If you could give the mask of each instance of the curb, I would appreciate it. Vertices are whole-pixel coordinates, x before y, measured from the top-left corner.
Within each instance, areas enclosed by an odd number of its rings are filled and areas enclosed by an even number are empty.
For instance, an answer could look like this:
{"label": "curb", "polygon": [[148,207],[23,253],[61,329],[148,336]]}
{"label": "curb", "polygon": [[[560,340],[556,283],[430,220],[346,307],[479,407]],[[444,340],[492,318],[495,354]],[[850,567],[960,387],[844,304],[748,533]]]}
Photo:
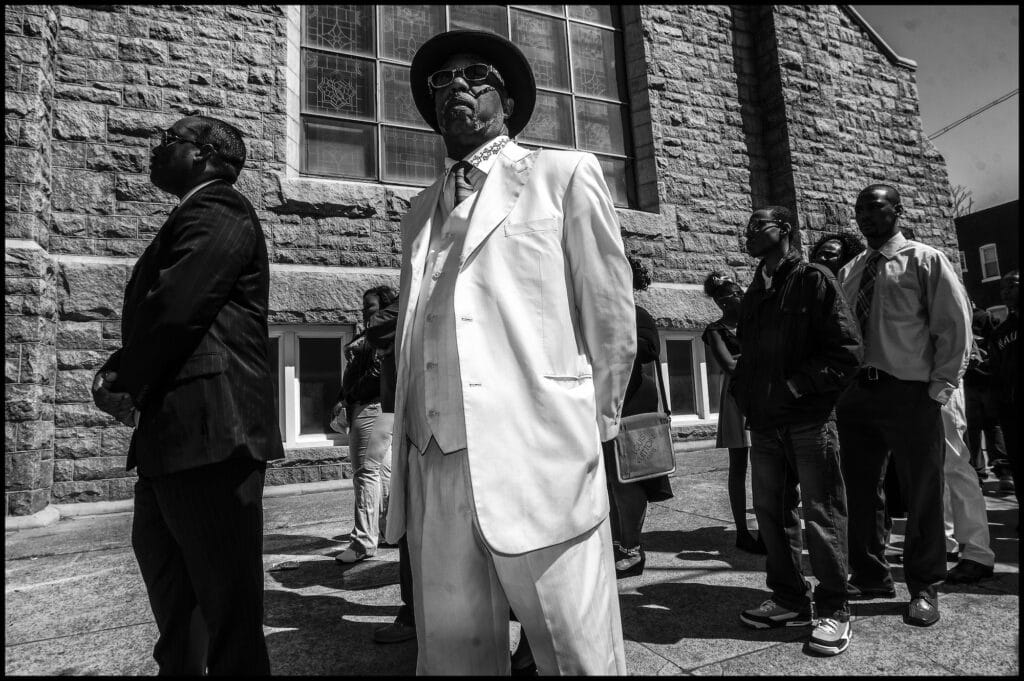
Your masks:
{"label": "curb", "polygon": [[[5,531],[16,531],[47,526],[65,518],[85,517],[130,512],[134,509],[134,499],[116,501],[107,501],[49,505],[37,513],[26,516],[5,516]],[[263,498],[269,498],[326,492],[353,488],[352,479],[339,479],[326,481],[269,486],[264,489]]]}

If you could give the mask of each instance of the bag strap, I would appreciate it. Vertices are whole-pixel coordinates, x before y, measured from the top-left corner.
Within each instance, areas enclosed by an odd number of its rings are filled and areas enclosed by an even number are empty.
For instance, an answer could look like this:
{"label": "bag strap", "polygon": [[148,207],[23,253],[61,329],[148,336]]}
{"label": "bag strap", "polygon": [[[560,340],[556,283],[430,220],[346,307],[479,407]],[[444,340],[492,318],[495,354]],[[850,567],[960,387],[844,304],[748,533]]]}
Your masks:
{"label": "bag strap", "polygon": [[665,414],[671,417],[662,375],[660,363],[658,360],[652,360],[654,367],[659,391],[659,395],[663,409]]}

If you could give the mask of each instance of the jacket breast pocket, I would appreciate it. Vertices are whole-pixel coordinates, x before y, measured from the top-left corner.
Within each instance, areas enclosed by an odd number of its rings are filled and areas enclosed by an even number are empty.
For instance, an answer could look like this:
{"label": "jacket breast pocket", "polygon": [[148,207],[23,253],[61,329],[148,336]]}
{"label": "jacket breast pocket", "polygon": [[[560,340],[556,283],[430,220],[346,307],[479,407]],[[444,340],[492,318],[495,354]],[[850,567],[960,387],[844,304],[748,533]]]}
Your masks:
{"label": "jacket breast pocket", "polygon": [[173,385],[203,376],[211,376],[224,373],[227,363],[225,355],[221,353],[204,353],[194,355],[187,360],[171,381]]}
{"label": "jacket breast pocket", "polygon": [[541,219],[519,222],[506,222],[504,226],[504,233],[506,237],[525,236],[539,234],[546,232],[556,231],[560,224],[560,218],[545,218]]}

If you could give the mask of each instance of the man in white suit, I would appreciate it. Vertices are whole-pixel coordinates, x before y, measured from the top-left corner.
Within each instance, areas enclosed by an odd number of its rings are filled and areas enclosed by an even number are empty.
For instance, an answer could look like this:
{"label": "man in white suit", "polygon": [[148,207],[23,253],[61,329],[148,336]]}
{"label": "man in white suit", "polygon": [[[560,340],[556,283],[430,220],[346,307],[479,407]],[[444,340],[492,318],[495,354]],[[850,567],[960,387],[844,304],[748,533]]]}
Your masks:
{"label": "man in white suit", "polygon": [[630,267],[624,254],[613,204],[595,156],[583,152],[526,150],[509,140],[526,126],[535,102],[535,83],[530,65],[519,49],[503,37],[480,31],[451,31],[429,39],[412,59],[410,83],[419,112],[444,139],[448,154],[444,175],[414,198],[402,223],[403,253],[397,343],[398,364],[392,498],[386,536],[393,543],[406,533],[412,561],[420,674],[510,674],[508,619],[510,605],[526,632],[541,674],[626,674],[600,443],[615,437],[636,344]]}

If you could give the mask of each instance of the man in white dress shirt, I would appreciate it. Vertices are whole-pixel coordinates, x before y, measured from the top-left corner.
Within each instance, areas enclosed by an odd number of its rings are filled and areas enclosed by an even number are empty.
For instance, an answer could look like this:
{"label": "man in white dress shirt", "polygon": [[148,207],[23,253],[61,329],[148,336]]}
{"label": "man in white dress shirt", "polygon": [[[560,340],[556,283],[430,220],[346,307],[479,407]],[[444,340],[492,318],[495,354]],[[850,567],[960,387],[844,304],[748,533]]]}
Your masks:
{"label": "man in white dress shirt", "polygon": [[580,151],[527,151],[510,140],[528,123],[536,95],[531,66],[518,48],[501,36],[479,31],[453,31],[430,38],[418,51],[411,64],[410,84],[418,111],[443,138],[448,152],[443,176],[414,198],[402,223],[403,252],[397,344],[397,379],[393,487],[386,538],[393,542],[406,533],[412,562],[420,674],[510,674],[508,620],[511,605],[527,634],[541,674],[622,674],[626,673],[600,442],[615,437],[636,343],[630,267],[625,257],[612,200],[595,156]]}

